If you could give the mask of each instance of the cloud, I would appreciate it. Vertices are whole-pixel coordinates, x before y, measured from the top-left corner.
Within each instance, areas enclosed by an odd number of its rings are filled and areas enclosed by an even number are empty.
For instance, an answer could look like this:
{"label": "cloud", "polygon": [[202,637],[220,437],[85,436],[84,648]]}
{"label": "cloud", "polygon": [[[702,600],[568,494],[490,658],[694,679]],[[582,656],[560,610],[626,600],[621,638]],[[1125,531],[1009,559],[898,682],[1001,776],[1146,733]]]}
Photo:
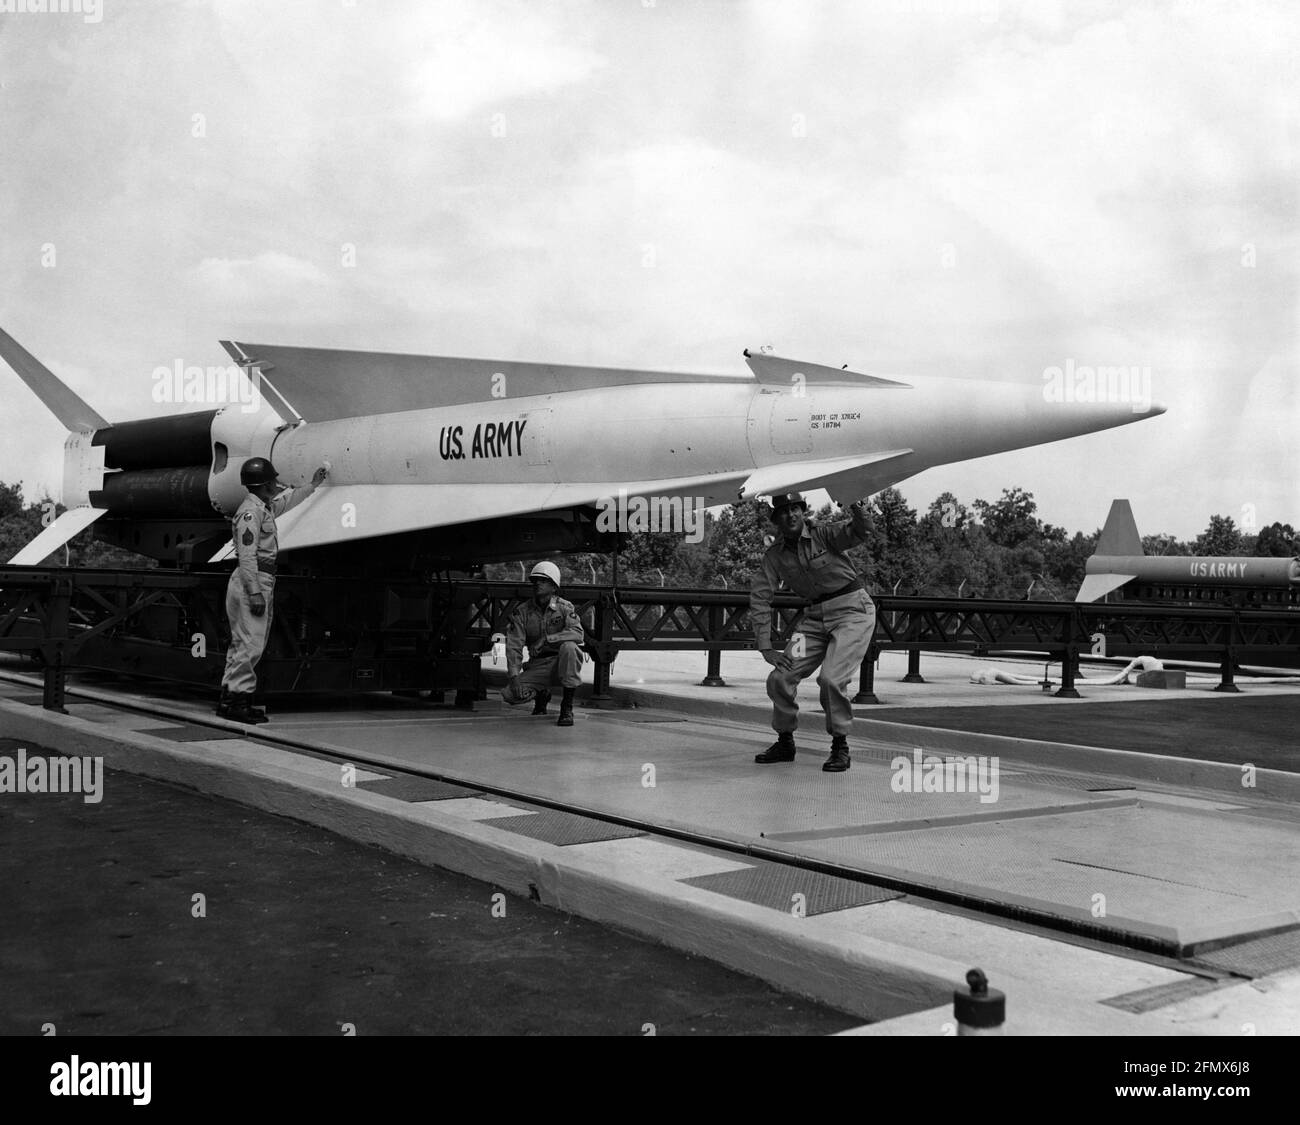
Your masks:
{"label": "cloud", "polygon": [[332,320],[339,314],[342,298],[342,284],[338,277],[329,275],[317,264],[277,251],[268,251],[247,259],[204,258],[189,271],[187,279],[195,302],[204,307],[220,309],[233,320],[263,320],[273,308],[277,317],[289,317],[298,321]]}
{"label": "cloud", "polygon": [[520,97],[539,97],[587,80],[605,66],[605,58],[592,47],[586,5],[541,9],[518,0],[451,0],[386,7],[363,2],[325,6],[247,4],[241,0],[219,0],[214,9],[225,46],[268,111],[309,127],[319,127],[324,116],[368,115],[452,123],[490,106],[500,106]]}
{"label": "cloud", "polygon": [[325,274],[314,264],[279,252],[266,252],[254,258],[233,260],[216,258],[205,258],[195,267],[194,274],[197,281],[219,296],[247,296],[259,302],[287,286],[323,286],[329,283]]}
{"label": "cloud", "polygon": [[565,41],[559,31],[535,11],[519,11],[507,25],[462,17],[457,25],[426,28],[425,46],[418,61],[412,63],[409,80],[415,111],[443,122],[456,121],[489,106],[503,107],[519,97],[546,95],[566,86],[584,82],[605,65],[605,60],[590,48]]}

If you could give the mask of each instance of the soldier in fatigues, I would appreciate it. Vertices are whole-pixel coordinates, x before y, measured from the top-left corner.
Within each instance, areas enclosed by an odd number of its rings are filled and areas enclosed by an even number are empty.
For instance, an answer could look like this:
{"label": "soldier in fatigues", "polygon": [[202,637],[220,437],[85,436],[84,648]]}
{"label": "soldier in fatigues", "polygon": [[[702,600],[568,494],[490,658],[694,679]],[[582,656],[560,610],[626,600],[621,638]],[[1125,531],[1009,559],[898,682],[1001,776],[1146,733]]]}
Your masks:
{"label": "soldier in fatigues", "polygon": [[[754,759],[761,764],[792,761],[797,751],[792,737],[798,721],[795,697],[798,684],[820,666],[818,681],[827,732],[832,735],[831,753],[822,770],[837,773],[851,768],[847,739],[853,720],[848,685],[865,657],[875,627],[875,606],[846,551],[865,539],[869,527],[864,500],[850,505],[851,520],[816,528],[805,522],[807,504],[799,493],[774,496],[771,518],[779,537],[766,553],[750,590],[751,616],[760,653],[773,668],[767,679],[767,692],[774,705],[772,724],[779,740]],[[809,603],[801,623],[783,652],[773,647],[771,637],[771,600],[779,582]]]}
{"label": "soldier in fatigues", "polygon": [[[510,705],[534,701],[533,715],[545,715],[551,694],[548,688],[558,682],[564,689],[557,726],[573,726],[573,696],[581,681],[582,645],[586,632],[573,604],[558,596],[561,580],[559,569],[552,562],[537,563],[530,574],[534,597],[513,611],[506,630],[507,684],[501,696]],[[526,666],[522,662],[522,650],[526,644],[531,658]]]}
{"label": "soldier in fatigues", "polygon": [[276,470],[268,459],[254,456],[241,467],[241,483],[250,491],[232,517],[232,536],[238,563],[227,586],[226,607],[231,634],[217,715],[236,721],[255,724],[268,721],[265,713],[252,705],[257,682],[254,669],[264,650],[272,618],[275,577],[278,548],[275,518],[301,503],[316,490],[329,474],[326,467],[319,468],[308,485],[291,490],[278,483]]}

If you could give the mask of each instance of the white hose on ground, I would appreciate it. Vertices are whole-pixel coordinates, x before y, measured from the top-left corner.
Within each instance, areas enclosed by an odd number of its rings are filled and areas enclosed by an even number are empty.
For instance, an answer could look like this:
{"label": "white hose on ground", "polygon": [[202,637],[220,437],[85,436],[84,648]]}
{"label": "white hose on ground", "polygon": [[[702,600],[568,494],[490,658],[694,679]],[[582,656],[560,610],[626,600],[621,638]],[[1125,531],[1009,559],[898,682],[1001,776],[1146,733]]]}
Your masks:
{"label": "white hose on ground", "polygon": [[[1163,665],[1156,657],[1142,656],[1134,659],[1122,670],[1109,677],[1101,678],[1076,677],[1074,682],[1082,684],[1105,685],[1115,685],[1127,682],[1130,674],[1135,671],[1163,671]],[[1008,684],[1030,686],[1039,686],[1043,681],[1037,678],[990,667],[982,667],[971,673],[970,682],[974,684]]]}
{"label": "white hose on ground", "polygon": [[[1112,676],[1101,678],[1087,678],[1075,676],[1075,684],[1106,685],[1117,685],[1129,682],[1130,673],[1163,670],[1163,664],[1157,657],[1141,656],[1130,661],[1126,667]],[[970,675],[970,683],[983,685],[1004,684],[1027,686],[1041,686],[1041,679],[992,667],[980,667]],[[1296,683],[1297,676],[1257,677],[1251,676],[1248,682],[1253,684]],[[1219,677],[1211,674],[1189,674],[1188,683],[1211,683],[1218,682]],[[1048,677],[1050,683],[1058,682]]]}

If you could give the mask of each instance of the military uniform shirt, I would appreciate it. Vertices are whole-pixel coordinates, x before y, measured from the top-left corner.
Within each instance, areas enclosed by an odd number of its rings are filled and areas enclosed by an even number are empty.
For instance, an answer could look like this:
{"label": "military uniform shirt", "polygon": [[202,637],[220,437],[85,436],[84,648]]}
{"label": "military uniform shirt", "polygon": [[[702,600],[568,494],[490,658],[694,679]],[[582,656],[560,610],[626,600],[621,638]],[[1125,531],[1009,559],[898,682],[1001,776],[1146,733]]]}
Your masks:
{"label": "military uniform shirt", "polygon": [[232,535],[241,582],[246,593],[251,596],[263,592],[258,571],[274,575],[278,548],[276,518],[295,507],[315,490],[309,485],[298,488],[282,490],[268,505],[250,492],[241,503],[232,518]]}
{"label": "military uniform shirt", "polygon": [[519,674],[523,664],[522,651],[526,643],[532,659],[557,655],[559,646],[566,641],[573,641],[581,645],[586,637],[583,626],[574,605],[556,594],[544,609],[539,609],[534,599],[530,599],[515,609],[508,622],[506,636],[507,674],[512,677]]}
{"label": "military uniform shirt", "polygon": [[833,593],[859,578],[854,563],[843,552],[866,538],[870,526],[865,513],[856,513],[852,519],[823,527],[805,523],[800,536],[791,548],[781,535],[765,554],[750,587],[750,616],[759,650],[771,649],[772,598],[780,583],[797,596],[809,602]]}

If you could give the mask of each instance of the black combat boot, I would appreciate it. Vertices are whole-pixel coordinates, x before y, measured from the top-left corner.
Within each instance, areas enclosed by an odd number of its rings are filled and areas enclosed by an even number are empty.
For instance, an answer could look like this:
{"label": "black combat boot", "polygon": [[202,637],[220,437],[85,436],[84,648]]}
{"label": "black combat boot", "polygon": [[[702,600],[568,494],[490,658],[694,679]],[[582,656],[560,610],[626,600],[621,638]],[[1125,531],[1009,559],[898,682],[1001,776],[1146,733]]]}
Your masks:
{"label": "black combat boot", "polygon": [[796,754],[796,749],[792,732],[778,732],[778,740],[765,751],[755,756],[754,762],[762,764],[794,761]]}
{"label": "black combat boot", "polygon": [[232,693],[226,717],[233,721],[254,725],[258,725],[268,722],[268,717],[263,711],[252,706],[253,693]]}
{"label": "black combat boot", "polygon": [[228,718],[231,701],[231,696],[229,690],[223,685],[220,692],[220,697],[215,712],[218,717]]}
{"label": "black combat boot", "polygon": [[539,688],[536,693],[534,699],[534,707],[532,713],[533,716],[546,715],[548,704],[551,698],[551,692]]}
{"label": "black combat boot", "polygon": [[574,725],[573,712],[573,703],[576,688],[564,687],[557,726],[569,727]]}
{"label": "black combat boot", "polygon": [[821,768],[826,772],[842,772],[850,769],[850,756],[846,735],[833,735],[830,755]]}

